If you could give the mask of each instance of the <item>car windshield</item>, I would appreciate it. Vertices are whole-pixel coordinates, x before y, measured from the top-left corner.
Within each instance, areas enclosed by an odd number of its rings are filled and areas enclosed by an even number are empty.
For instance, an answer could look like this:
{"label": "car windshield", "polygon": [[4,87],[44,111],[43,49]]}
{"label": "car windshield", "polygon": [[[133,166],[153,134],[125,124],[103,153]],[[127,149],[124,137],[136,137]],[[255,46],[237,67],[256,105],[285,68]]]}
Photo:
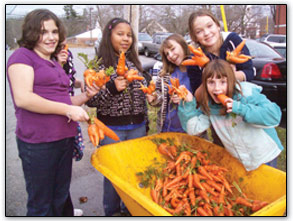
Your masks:
{"label": "car windshield", "polygon": [[261,58],[282,58],[282,56],[278,54],[275,50],[268,46],[262,43],[260,43],[256,41],[247,40],[246,43],[247,46],[250,52],[251,56]]}
{"label": "car windshield", "polygon": [[286,43],[286,37],[282,36],[269,36],[267,40],[267,41],[279,43]]}
{"label": "car windshield", "polygon": [[152,38],[147,34],[139,34],[139,41],[152,41]]}

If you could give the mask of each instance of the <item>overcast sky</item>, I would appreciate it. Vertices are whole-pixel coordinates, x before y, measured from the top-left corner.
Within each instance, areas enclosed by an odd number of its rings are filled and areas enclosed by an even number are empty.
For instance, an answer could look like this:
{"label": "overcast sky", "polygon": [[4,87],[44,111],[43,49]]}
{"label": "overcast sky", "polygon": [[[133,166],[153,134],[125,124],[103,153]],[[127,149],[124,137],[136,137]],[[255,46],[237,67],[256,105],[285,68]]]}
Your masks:
{"label": "overcast sky", "polygon": [[[63,9],[64,5],[38,5],[34,4],[36,5],[6,5],[6,17],[15,16],[24,16],[29,12],[35,9],[41,8],[45,8],[48,9],[53,12],[58,16],[60,16],[64,15],[64,11]],[[93,5],[74,5],[73,8],[78,14],[82,14],[84,8],[88,8]]]}

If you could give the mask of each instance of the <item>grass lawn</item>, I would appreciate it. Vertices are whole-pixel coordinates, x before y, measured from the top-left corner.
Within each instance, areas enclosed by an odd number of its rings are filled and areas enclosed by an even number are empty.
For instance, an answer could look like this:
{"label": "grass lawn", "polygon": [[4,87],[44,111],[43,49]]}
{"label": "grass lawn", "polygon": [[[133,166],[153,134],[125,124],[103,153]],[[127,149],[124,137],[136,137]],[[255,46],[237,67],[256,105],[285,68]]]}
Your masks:
{"label": "grass lawn", "polygon": [[[286,130],[285,128],[277,127],[276,129],[279,137],[281,141],[284,148],[284,149],[278,159],[278,166],[277,164],[278,169],[282,170],[282,171],[286,172]],[[149,125],[150,129],[148,134],[150,135],[153,134],[157,133],[156,126],[157,113],[159,109],[159,108],[148,106],[148,110],[149,120],[150,124]]]}

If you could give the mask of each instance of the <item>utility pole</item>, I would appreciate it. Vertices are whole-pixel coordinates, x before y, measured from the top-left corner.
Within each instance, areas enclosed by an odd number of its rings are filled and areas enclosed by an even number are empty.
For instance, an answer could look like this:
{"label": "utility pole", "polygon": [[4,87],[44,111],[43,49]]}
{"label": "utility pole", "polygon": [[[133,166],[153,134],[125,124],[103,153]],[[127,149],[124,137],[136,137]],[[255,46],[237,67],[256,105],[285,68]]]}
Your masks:
{"label": "utility pole", "polygon": [[[124,19],[125,19],[130,22],[132,28],[135,36],[138,38],[139,26],[139,5],[125,5],[124,8]],[[137,50],[137,45],[136,48]]]}
{"label": "utility pole", "polygon": [[90,9],[90,45],[92,46],[93,45],[92,42],[92,21],[91,16],[93,8],[91,6]]}

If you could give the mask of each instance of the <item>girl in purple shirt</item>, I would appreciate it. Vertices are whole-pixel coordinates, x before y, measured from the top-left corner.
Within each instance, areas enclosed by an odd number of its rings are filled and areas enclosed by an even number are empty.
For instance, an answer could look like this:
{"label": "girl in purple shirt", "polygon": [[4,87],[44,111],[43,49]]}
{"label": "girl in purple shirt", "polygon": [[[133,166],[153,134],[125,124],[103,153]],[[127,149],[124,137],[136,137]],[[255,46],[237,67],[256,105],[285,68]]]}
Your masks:
{"label": "girl in purple shirt", "polygon": [[54,53],[58,53],[55,49],[65,40],[65,30],[63,25],[56,15],[50,11],[45,9],[38,9],[29,13],[25,18],[22,30],[22,36],[18,43],[20,47],[10,57],[7,64],[7,74],[16,115],[17,122],[16,129],[16,136],[19,153],[22,163],[28,196],[27,209],[27,216],[73,216],[73,208],[69,191],[71,178],[73,145],[74,137],[77,133],[77,125],[76,121],[87,121],[89,117],[86,112],[80,106],[88,100],[98,92],[99,88],[95,86],[86,89],[87,91],[77,96],[70,97],[68,92],[69,88],[69,79],[62,68],[59,63],[53,60]]}

